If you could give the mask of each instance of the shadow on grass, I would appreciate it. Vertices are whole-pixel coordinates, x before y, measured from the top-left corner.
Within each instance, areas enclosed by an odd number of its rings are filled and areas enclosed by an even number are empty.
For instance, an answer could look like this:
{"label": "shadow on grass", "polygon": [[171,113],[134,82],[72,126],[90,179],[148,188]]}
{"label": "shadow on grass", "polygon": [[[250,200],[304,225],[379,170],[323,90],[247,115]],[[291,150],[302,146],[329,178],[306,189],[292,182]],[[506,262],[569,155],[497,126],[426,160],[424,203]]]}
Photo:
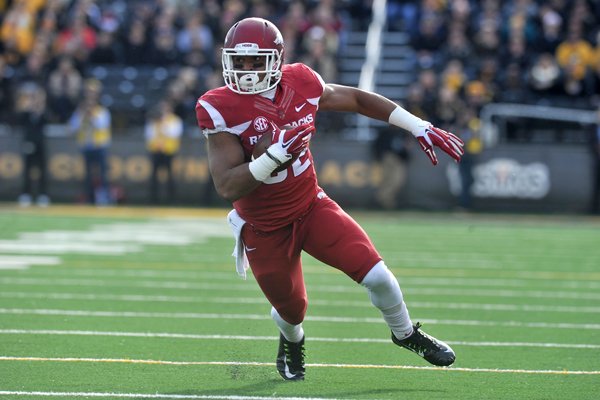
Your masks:
{"label": "shadow on grass", "polygon": [[[182,395],[205,396],[244,396],[262,398],[294,397],[300,399],[304,397],[309,398],[360,399],[367,399],[371,400],[379,398],[394,399],[401,398],[415,394],[425,394],[432,398],[440,398],[446,391],[439,389],[427,388],[401,387],[400,383],[394,384],[382,382],[377,383],[377,388],[363,387],[370,384],[365,382],[360,389],[350,387],[338,381],[335,386],[344,386],[344,389],[337,390],[326,380],[309,378],[305,381],[285,381],[274,372],[257,374],[235,371],[232,375],[232,379],[227,386],[219,389],[204,390],[200,387],[195,390],[182,391],[176,394]],[[245,384],[241,381],[251,381],[252,383]],[[358,384],[353,380],[352,385]]]}

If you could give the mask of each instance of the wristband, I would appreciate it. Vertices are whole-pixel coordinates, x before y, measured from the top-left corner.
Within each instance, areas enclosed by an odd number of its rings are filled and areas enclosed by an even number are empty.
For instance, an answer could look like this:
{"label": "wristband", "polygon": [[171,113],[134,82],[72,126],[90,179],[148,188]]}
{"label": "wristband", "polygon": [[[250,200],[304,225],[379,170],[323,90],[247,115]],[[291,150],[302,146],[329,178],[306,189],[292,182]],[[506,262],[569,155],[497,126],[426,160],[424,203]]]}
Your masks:
{"label": "wristband", "polygon": [[415,136],[425,126],[429,125],[429,122],[424,121],[402,108],[402,107],[397,106],[391,113],[388,119],[389,124],[402,128],[409,131]]}
{"label": "wristband", "polygon": [[266,149],[265,152],[266,155],[271,159],[276,162],[278,166],[281,166],[282,164],[282,162],[280,161]]}
{"label": "wristband", "polygon": [[254,178],[258,181],[264,182],[278,166],[277,162],[272,159],[266,151],[260,156],[249,163],[249,169]]}

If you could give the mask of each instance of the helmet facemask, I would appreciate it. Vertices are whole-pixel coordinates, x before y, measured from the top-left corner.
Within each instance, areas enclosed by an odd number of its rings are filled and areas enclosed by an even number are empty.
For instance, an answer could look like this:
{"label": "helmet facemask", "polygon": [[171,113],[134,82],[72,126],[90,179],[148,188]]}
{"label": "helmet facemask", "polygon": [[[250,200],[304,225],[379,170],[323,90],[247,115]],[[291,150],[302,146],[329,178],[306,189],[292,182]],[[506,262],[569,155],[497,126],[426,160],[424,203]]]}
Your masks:
{"label": "helmet facemask", "polygon": [[[255,94],[264,92],[275,88],[281,78],[281,74],[282,54],[276,49],[260,49],[258,45],[254,43],[237,43],[234,48],[223,48],[222,53],[223,77],[228,88],[237,93],[242,94]],[[242,56],[265,57],[264,70],[236,70],[234,67],[234,57]]]}

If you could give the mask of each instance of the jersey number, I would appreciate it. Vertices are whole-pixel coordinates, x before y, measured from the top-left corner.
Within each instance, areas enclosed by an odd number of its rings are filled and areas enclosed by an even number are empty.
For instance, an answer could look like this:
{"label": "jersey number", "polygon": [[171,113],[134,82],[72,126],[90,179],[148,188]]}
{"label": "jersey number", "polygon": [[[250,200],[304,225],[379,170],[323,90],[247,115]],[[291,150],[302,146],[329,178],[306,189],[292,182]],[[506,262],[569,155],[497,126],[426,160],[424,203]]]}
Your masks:
{"label": "jersey number", "polygon": [[288,177],[288,171],[291,169],[295,178],[300,175],[307,170],[311,163],[310,158],[306,156],[306,150],[299,154],[299,156],[292,164],[292,165],[284,170],[279,172],[275,175],[271,176],[264,181],[265,184],[274,184],[282,182]]}

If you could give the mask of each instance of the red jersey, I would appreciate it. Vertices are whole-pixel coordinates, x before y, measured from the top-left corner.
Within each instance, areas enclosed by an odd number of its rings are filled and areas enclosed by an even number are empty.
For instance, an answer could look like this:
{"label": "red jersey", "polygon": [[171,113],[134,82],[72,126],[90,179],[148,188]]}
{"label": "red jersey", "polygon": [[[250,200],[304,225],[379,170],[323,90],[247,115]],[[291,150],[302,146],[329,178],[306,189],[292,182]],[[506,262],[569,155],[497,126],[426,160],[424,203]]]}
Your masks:
{"label": "red jersey", "polygon": [[[324,89],[324,82],[318,74],[306,65],[298,63],[283,66],[281,80],[276,89],[275,96],[273,100],[259,94],[238,94],[230,90],[225,86],[211,90],[202,95],[196,105],[196,114],[199,126],[205,136],[219,132],[227,132],[237,136],[243,148],[246,160],[250,161],[254,146],[263,134],[270,134],[268,120],[273,121],[277,126],[310,124],[314,124],[319,101]],[[262,184],[252,192],[234,202],[233,206],[242,218],[262,231],[270,231],[289,224],[306,213],[310,208],[312,202],[321,190],[318,185],[312,156],[308,148],[292,165],[282,172],[274,173]]]}

